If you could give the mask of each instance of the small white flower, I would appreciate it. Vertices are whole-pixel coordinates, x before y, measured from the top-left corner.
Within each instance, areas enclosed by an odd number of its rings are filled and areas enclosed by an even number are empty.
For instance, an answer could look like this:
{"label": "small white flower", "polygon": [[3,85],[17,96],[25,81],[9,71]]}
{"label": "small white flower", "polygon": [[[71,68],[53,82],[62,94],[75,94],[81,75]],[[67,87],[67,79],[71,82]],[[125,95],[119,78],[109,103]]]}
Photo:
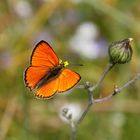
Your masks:
{"label": "small white flower", "polygon": [[102,39],[98,39],[97,41],[98,35],[99,37],[99,33],[98,29],[95,24],[94,24],[90,22],[86,22],[82,24],[78,27],[78,28],[74,36],[71,38],[70,43],[71,49],[80,55],[86,57],[90,59],[94,59],[98,57],[102,54],[106,54],[104,53],[101,52],[106,52],[105,50],[105,46],[106,44],[104,40]]}
{"label": "small white flower", "polygon": [[18,2],[16,3],[14,8],[17,15],[24,18],[30,17],[32,14],[32,9],[30,3],[24,0],[25,1],[22,0],[18,0],[20,1],[16,1]]}
{"label": "small white flower", "polygon": [[81,108],[79,104],[74,103],[72,104],[65,105],[61,107],[59,117],[60,115],[60,117],[63,121],[68,123],[70,120],[74,121],[78,120],[81,114]]}

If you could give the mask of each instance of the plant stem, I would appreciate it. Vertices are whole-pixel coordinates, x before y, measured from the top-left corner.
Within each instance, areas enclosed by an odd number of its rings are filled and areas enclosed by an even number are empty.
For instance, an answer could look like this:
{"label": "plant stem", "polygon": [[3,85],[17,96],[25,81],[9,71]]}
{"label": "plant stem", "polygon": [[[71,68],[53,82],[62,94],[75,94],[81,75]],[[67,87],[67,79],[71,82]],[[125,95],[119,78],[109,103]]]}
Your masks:
{"label": "plant stem", "polygon": [[138,80],[140,80],[140,73],[139,73],[134,77],[132,77],[134,78],[130,80],[123,85],[123,86],[119,88],[115,88],[111,95],[108,96],[103,98],[98,99],[94,99],[94,103],[101,103],[109,100],[114,96],[118,94],[123,90],[129,86],[134,83]]}
{"label": "plant stem", "polygon": [[97,82],[95,86],[92,86],[88,83],[87,82],[85,86],[82,85],[79,87],[83,88],[83,87],[87,90],[88,96],[88,104],[84,111],[83,112],[78,120],[75,124],[72,122],[70,123],[71,125],[72,132],[71,133],[70,140],[74,140],[76,138],[76,134],[77,130],[78,127],[85,117],[89,111],[94,102],[93,96],[93,92],[94,92],[96,88],[100,86],[105,77],[112,68],[114,65],[114,64],[109,63],[106,67],[101,76]]}
{"label": "plant stem", "polygon": [[84,111],[79,119],[76,124],[76,127],[78,127],[78,126],[83,120],[90,109],[91,105],[92,107],[93,101],[92,92],[88,90],[88,95],[89,99],[88,100],[88,104]]}
{"label": "plant stem", "polygon": [[74,140],[76,137],[77,128],[76,127],[73,121],[70,121],[70,123],[72,131],[71,130],[70,140]]}
{"label": "plant stem", "polygon": [[119,92],[120,92],[125,88],[126,88],[130,85],[134,83],[138,80],[140,79],[140,73],[138,73],[135,77],[126,83],[120,88],[119,87]]}
{"label": "plant stem", "polygon": [[108,64],[101,76],[99,80],[98,81],[95,86],[90,86],[89,83],[84,86],[88,93],[88,104],[86,108],[85,109],[76,123],[74,125],[74,122],[71,122],[71,127],[72,131],[71,133],[70,140],[74,140],[76,138],[76,134],[77,130],[78,127],[85,117],[89,111],[91,107],[94,103],[102,103],[111,99],[112,99],[112,97],[116,95],[121,92],[121,91],[137,81],[138,80],[140,80],[140,73],[139,73],[130,80],[127,82],[121,87],[120,88],[116,87],[114,89],[111,95],[109,95],[109,96],[97,99],[94,99],[93,97],[93,93],[97,87],[99,87],[107,74],[113,67],[115,65],[111,64]]}
{"label": "plant stem", "polygon": [[92,93],[89,89],[88,92],[88,97],[89,97],[88,101],[88,105],[87,106],[83,112],[78,120],[74,125],[74,122],[72,121],[70,122],[72,131],[71,132],[70,140],[74,140],[76,138],[76,134],[78,126],[83,120],[84,119],[86,115],[89,111],[93,103],[93,100]]}
{"label": "plant stem", "polygon": [[97,82],[95,86],[91,87],[90,91],[91,89],[93,92],[96,88],[100,86],[105,77],[109,71],[113,68],[114,64],[110,63],[106,66],[106,67],[102,74],[100,78]]}

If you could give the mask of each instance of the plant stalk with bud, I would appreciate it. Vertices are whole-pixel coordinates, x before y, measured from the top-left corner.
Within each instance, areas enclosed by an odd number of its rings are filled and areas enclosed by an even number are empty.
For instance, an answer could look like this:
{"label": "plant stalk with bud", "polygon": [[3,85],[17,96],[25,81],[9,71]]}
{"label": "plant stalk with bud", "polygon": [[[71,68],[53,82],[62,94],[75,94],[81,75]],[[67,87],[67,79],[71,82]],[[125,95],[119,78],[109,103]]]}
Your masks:
{"label": "plant stalk with bud", "polygon": [[109,51],[108,49],[110,60],[110,62],[113,64],[123,64],[129,62],[131,60],[133,51],[132,52],[131,44],[130,44],[133,39],[131,38],[127,38],[129,39],[125,39],[120,41],[114,42],[109,46]]}
{"label": "plant stalk with bud", "polygon": [[70,140],[74,140],[76,138],[76,134],[78,127],[84,119],[89,111],[93,104],[97,103],[101,103],[107,101],[111,99],[118,94],[123,90],[134,83],[138,80],[140,80],[140,73],[139,73],[130,80],[123,85],[124,86],[118,87],[117,84],[111,94],[106,97],[101,98],[97,99],[95,99],[93,98],[93,94],[97,88],[101,85],[104,79],[109,72],[115,65],[116,64],[124,64],[130,61],[131,60],[133,51],[132,52],[131,44],[130,44],[133,39],[131,38],[127,38],[129,39],[123,39],[125,40],[115,42],[110,45],[108,50],[110,61],[109,63],[101,75],[99,79],[95,85],[93,86],[89,83],[85,82],[87,83],[84,85],[79,86],[79,88],[85,88],[83,89],[87,90],[88,96],[89,98],[87,106],[83,111],[83,112],[78,120],[75,122],[71,120],[70,119],[71,133]]}

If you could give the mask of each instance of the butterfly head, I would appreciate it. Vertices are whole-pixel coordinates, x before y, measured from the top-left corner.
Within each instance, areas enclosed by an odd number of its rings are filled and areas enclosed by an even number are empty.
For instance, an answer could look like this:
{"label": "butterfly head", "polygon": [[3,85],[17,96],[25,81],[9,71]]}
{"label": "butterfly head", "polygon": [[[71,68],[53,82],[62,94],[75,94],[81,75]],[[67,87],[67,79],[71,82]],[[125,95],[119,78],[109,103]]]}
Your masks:
{"label": "butterfly head", "polygon": [[64,63],[60,58],[59,63],[65,67],[69,65],[69,62],[68,61],[64,61]]}

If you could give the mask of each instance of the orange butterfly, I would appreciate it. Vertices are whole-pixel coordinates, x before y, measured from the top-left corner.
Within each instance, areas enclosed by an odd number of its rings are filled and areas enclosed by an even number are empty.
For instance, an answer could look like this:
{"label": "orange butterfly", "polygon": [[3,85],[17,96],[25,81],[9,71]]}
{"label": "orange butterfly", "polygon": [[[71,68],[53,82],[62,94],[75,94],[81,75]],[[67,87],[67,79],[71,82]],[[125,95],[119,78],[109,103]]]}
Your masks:
{"label": "orange butterfly", "polygon": [[48,43],[42,40],[37,44],[32,53],[30,62],[30,66],[26,69],[25,74],[25,80],[26,86],[30,88],[30,90],[36,90],[35,95],[39,97],[47,98],[51,97],[57,93],[65,92],[73,87],[79,82],[81,78],[79,74],[71,70],[66,68],[66,67],[68,64],[68,62],[66,60],[63,64],[61,59],[60,61],[59,59],[51,47]]}

